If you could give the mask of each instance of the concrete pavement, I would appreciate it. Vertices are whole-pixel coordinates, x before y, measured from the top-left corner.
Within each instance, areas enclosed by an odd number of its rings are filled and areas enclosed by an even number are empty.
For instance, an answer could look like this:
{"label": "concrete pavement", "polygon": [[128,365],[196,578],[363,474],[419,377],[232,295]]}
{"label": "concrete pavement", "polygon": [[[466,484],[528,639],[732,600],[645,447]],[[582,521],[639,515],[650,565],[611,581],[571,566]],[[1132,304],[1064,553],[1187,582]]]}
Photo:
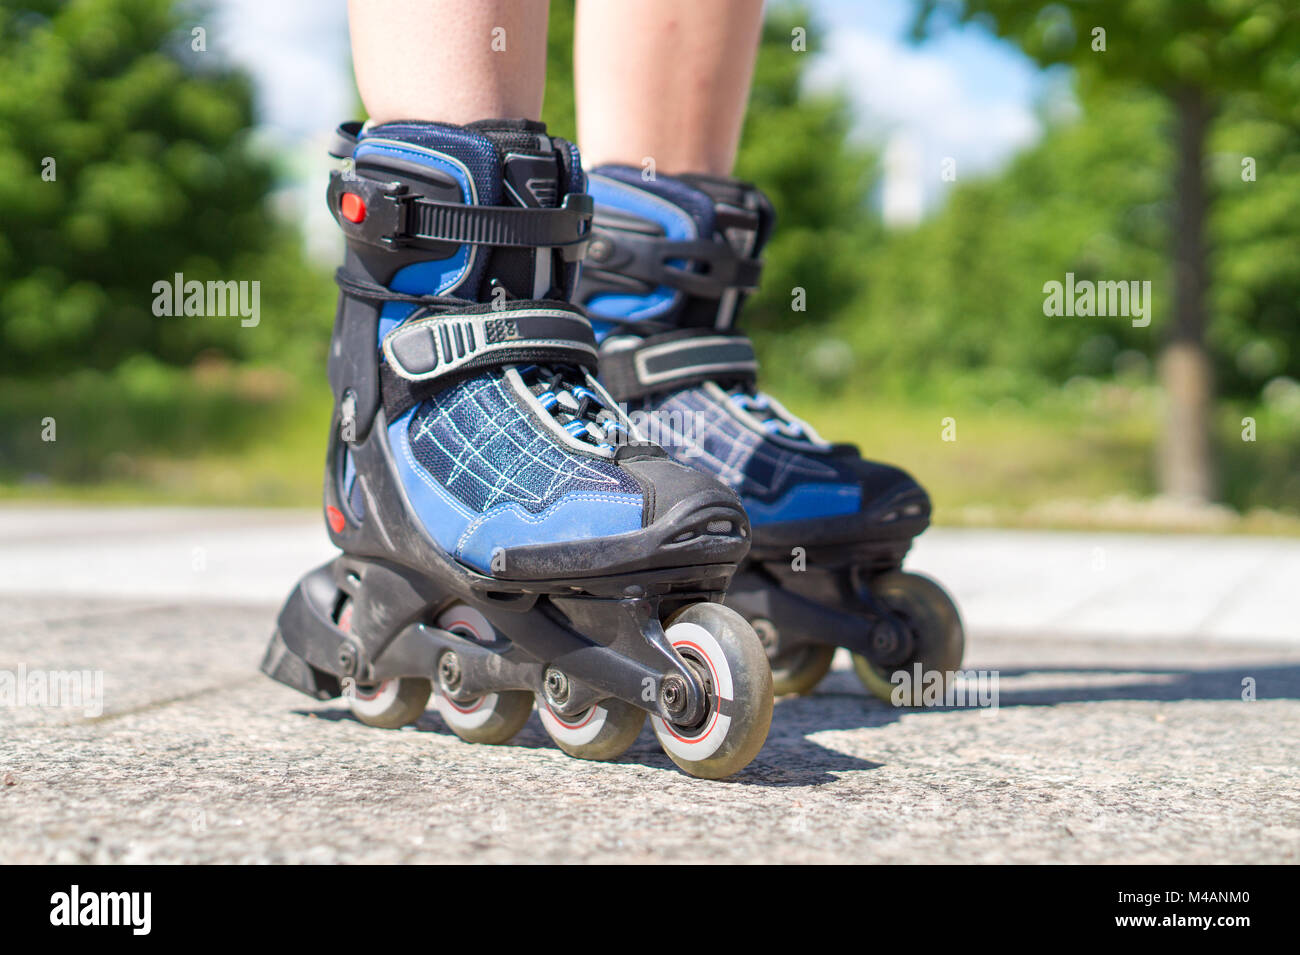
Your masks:
{"label": "concrete pavement", "polygon": [[[932,528],[917,540],[906,566],[938,578],[956,597],[972,632],[1080,638],[1131,637],[1295,645],[1300,642],[1300,540],[1251,537],[952,529]],[[332,555],[321,517],[306,511],[49,507],[0,506],[0,595],[70,595],[130,599],[279,604],[302,571]]]}
{"label": "concrete pavement", "polygon": [[1054,862],[1300,862],[1300,597],[1300,542],[1254,539],[936,530],[924,535],[908,565],[941,579],[957,595],[971,631],[967,667],[998,672],[999,708],[897,711],[866,697],[843,659],[814,696],[778,702],[769,743],[754,764],[730,783],[702,783],[676,772],[647,730],[619,763],[573,761],[552,746],[535,716],[509,747],[462,744],[431,709],[414,728],[385,732],[360,725],[336,702],[314,703],[255,671],[278,603],[298,573],[330,551],[315,514],[264,512],[0,508],[0,673],[85,670],[103,675],[99,707],[0,706],[0,859],[10,862],[583,862]]}

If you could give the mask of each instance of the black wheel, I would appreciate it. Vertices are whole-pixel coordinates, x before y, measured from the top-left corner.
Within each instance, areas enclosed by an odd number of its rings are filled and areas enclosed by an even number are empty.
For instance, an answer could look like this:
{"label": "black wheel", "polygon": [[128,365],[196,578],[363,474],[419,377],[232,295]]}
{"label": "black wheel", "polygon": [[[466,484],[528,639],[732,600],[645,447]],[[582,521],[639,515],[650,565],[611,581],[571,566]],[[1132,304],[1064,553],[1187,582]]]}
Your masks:
{"label": "black wheel", "polygon": [[[921,705],[923,687],[913,680],[908,684],[894,684],[894,675],[902,670],[914,678],[916,665],[920,664],[923,674],[940,673],[945,688],[952,672],[959,668],[964,654],[964,632],[957,607],[945,590],[930,578],[896,569],[876,577],[868,583],[873,598],[884,605],[907,625],[913,636],[914,646],[912,655],[903,663],[886,670],[858,654],[852,654],[855,672],[869,691],[882,700],[904,706]],[[907,685],[911,687],[911,693],[904,691]]]}
{"label": "black wheel", "polygon": [[707,710],[697,726],[674,725],[655,715],[650,719],[659,742],[672,761],[690,775],[714,780],[731,775],[748,765],[761,749],[767,737],[773,709],[772,677],[767,657],[754,630],[739,613],[718,603],[700,602],[676,612],[667,622],[666,633],[675,650],[699,675],[707,691]]}
{"label": "black wheel", "polygon": [[[376,685],[355,684],[348,687],[345,695],[350,711],[361,722],[374,727],[389,729],[397,729],[414,722],[424,713],[432,690],[432,682],[426,679],[404,677],[385,681]],[[346,633],[351,631],[353,607],[351,599],[345,597],[336,613],[335,621],[338,627]]]}

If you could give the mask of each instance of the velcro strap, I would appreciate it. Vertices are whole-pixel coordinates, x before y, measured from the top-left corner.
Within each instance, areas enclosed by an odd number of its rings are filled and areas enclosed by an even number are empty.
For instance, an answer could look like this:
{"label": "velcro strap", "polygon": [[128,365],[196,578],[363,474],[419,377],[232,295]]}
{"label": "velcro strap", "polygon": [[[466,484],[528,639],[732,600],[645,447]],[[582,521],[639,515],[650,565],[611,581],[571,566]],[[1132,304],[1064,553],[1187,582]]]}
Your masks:
{"label": "velcro strap", "polygon": [[407,320],[384,336],[382,348],[389,366],[396,375],[411,382],[427,381],[475,369],[521,363],[563,363],[595,368],[597,353],[595,339],[589,320],[581,311],[555,302],[510,302],[497,309],[490,305],[474,306]]}
{"label": "velcro strap", "polygon": [[600,378],[616,401],[629,401],[654,393],[680,388],[710,380],[753,381],[757,373],[757,360],[751,341],[743,335],[720,335],[709,328],[649,337],[635,347],[607,351],[600,356]]}
{"label": "velcro strap", "polygon": [[591,324],[583,312],[555,301],[511,301],[498,308],[488,304],[409,319],[386,335],[381,346],[386,360],[380,365],[380,394],[389,422],[451,382],[481,369],[514,364],[572,364],[595,370],[597,351]]}
{"label": "velcro strap", "polygon": [[[390,249],[430,242],[449,242],[459,244],[561,249],[564,259],[571,261],[581,258],[589,239],[593,202],[587,193],[568,193],[559,208],[535,208],[471,205],[431,200],[415,194],[404,183],[379,181],[351,172],[333,170],[328,190],[329,207],[346,237]],[[354,200],[349,206],[350,215],[344,215],[344,197],[350,193],[361,201],[359,209]]]}

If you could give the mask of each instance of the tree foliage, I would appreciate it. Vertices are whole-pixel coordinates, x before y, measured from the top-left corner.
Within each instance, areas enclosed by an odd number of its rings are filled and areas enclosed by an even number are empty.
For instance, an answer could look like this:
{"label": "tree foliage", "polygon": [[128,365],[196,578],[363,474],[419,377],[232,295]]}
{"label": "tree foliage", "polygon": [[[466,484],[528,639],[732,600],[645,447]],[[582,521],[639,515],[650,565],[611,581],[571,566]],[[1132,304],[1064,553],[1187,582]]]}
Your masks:
{"label": "tree foliage", "polygon": [[1170,284],[1173,307],[1163,330],[1165,345],[1159,366],[1167,401],[1159,458],[1161,490],[1181,498],[1204,501],[1217,493],[1211,430],[1213,380],[1209,344],[1214,294],[1210,223],[1216,193],[1205,169],[1210,139],[1226,107],[1246,100],[1295,125],[1300,116],[1300,9],[1291,4],[1245,0],[1072,0],[1043,7],[1027,0],[922,0],[916,23],[919,33],[943,18],[980,21],[1014,41],[1042,64],[1070,64],[1088,81],[1113,83],[1161,96],[1172,110],[1168,134],[1174,149],[1168,173],[1174,187],[1170,211]]}
{"label": "tree foliage", "polygon": [[[764,255],[766,263],[761,290],[747,306],[746,327],[779,333],[806,323],[821,325],[847,313],[864,280],[859,259],[864,247],[879,234],[878,218],[869,210],[868,197],[877,175],[874,153],[851,139],[852,113],[846,98],[836,93],[810,93],[801,82],[806,69],[820,48],[822,29],[805,5],[770,6],[765,20],[735,175],[762,187],[775,206],[778,224]],[[805,310],[791,310],[796,288],[804,290]],[[793,32],[798,29],[807,40],[796,49]]]}
{"label": "tree foliage", "polygon": [[172,0],[21,0],[0,7],[0,200],[5,225],[0,248],[0,371],[11,374],[111,367],[133,354],[146,353],[166,362],[185,362],[209,346],[240,357],[267,343],[277,332],[242,328],[237,318],[161,318],[153,314],[154,284],[181,272],[187,279],[260,281],[269,287],[264,309],[297,278],[287,230],[275,222],[264,200],[273,183],[272,168],[249,147],[253,95],[248,77],[222,66],[214,53],[193,49],[195,36]]}
{"label": "tree foliage", "polygon": [[[1068,64],[1084,71],[1171,94],[1181,87],[1194,87],[1222,94],[1241,92],[1263,97],[1279,117],[1300,124],[1300,8],[1288,0],[1069,0],[1048,4],[1019,0],[921,0],[915,24],[918,36],[952,21],[975,21],[1012,40],[1041,64]],[[1099,48],[1097,29],[1103,31],[1104,48]]]}
{"label": "tree foliage", "polygon": [[[1081,116],[1049,125],[1044,137],[992,178],[957,182],[940,210],[913,230],[889,232],[865,250],[857,270],[865,279],[859,299],[830,332],[852,345],[856,379],[908,391],[956,389],[992,400],[1009,395],[1026,401],[1079,375],[1109,378],[1118,368],[1134,370],[1134,353],[1155,361],[1160,339],[1123,318],[1046,317],[1043,285],[1073,272],[1080,281],[1153,279],[1153,329],[1166,324],[1171,306],[1169,262],[1172,146],[1163,134],[1170,108],[1162,97],[1102,83],[1080,89]],[[1209,337],[1221,394],[1255,401],[1269,382],[1282,375],[1300,379],[1300,220],[1300,132],[1234,102],[1221,119],[1212,138],[1209,173],[1219,197],[1208,229],[1216,251]],[[1243,158],[1254,159],[1258,179],[1243,182]]]}

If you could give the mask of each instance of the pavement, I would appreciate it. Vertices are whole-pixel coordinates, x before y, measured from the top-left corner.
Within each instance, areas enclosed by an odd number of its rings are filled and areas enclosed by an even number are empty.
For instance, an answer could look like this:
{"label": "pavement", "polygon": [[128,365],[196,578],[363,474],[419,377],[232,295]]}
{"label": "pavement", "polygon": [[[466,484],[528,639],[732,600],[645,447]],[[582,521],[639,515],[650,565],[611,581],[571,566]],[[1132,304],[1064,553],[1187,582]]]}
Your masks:
{"label": "pavement", "polygon": [[[919,539],[907,566],[940,579],[957,599],[968,627],[968,680],[997,677],[997,707],[897,710],[866,696],[843,658],[814,695],[778,701],[767,746],[751,766],[726,783],[696,781],[676,771],[647,730],[618,763],[588,763],[569,758],[552,745],[535,716],[507,747],[461,743],[432,709],[413,727],[389,732],[360,725],[338,702],[313,702],[256,671],[279,604],[299,574],[332,553],[317,515],[303,512],[10,506],[0,512],[0,819],[0,861],[12,863],[303,862],[860,862],[1295,863],[1300,850],[1300,540],[934,529]],[[16,698],[16,683],[39,686],[47,672],[86,676],[88,695],[73,706]]]}

